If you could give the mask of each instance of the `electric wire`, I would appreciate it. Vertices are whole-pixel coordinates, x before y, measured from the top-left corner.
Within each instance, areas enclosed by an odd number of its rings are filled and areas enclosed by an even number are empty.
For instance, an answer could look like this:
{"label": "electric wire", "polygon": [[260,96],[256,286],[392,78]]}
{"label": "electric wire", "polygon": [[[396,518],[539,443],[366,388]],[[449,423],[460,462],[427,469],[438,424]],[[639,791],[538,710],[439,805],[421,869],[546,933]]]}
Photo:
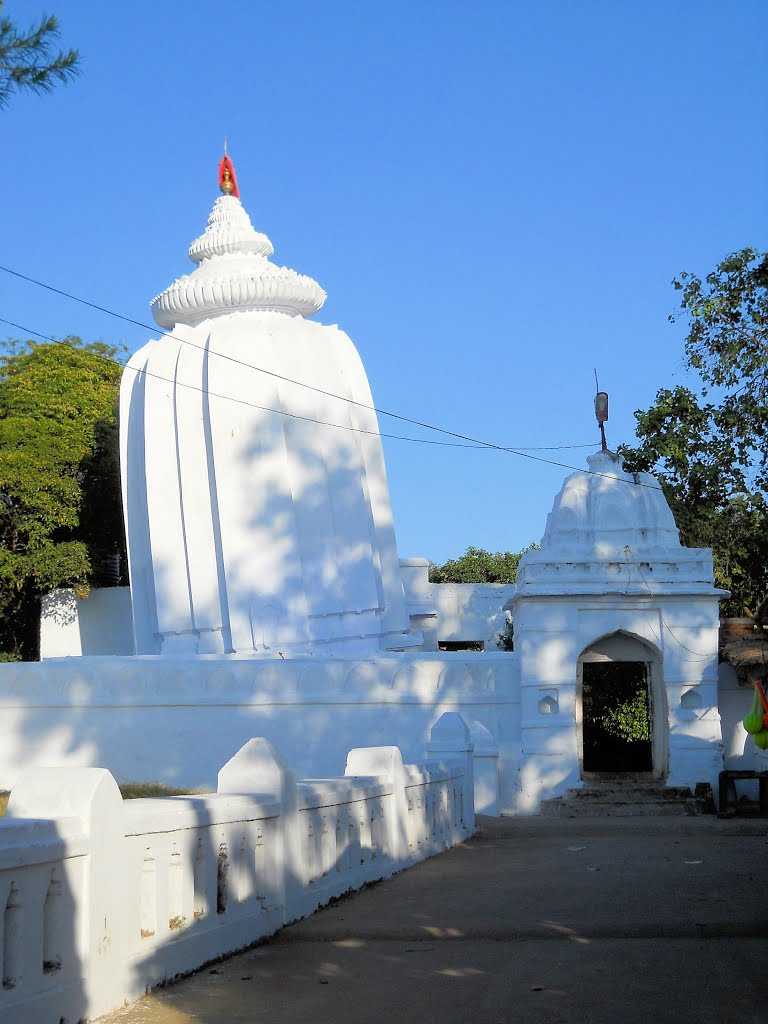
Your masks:
{"label": "electric wire", "polygon": [[[163,376],[143,368],[136,367],[103,353],[91,353],[101,360],[138,374],[147,376],[171,385],[188,389],[215,398],[229,401],[255,409],[336,429],[340,429],[372,436],[377,436],[414,443],[468,449],[491,450],[486,445],[455,442],[393,434],[342,424],[333,423],[293,412],[260,405],[244,399],[211,391],[205,388]],[[0,322],[25,333],[56,344],[57,339],[7,319],[0,317]],[[581,447],[593,447],[589,444],[579,445],[551,446],[572,448]]]}
{"label": "electric wire", "polygon": [[[659,491],[664,490],[659,486],[641,481],[635,476],[633,480],[626,480],[613,474],[586,469],[535,455],[527,450],[501,445],[445,428],[372,405],[299,381],[236,358],[225,353],[213,352],[212,354],[247,368],[334,399],[358,406],[382,415],[448,436],[477,447],[484,447],[575,472],[583,472],[587,474]],[[123,321],[172,339],[204,352],[208,351],[204,347],[172,333],[163,331],[158,332],[157,327],[137,320],[37,279],[0,264],[0,271],[19,279]]]}
{"label": "electric wire", "polygon": [[[192,341],[169,332],[158,329],[157,325],[150,325],[87,299],[61,289],[0,264],[1,271],[56,294],[161,336],[173,339],[190,347],[245,368],[254,370],[293,385],[301,387],[331,398],[361,407],[369,411],[428,429],[458,437],[465,441],[470,441],[480,446],[497,447],[491,443],[457,434],[435,425],[344,396],[259,366],[226,353],[208,349]],[[542,446],[542,450],[549,448],[570,447],[568,444],[563,446]],[[592,447],[591,443],[577,446]]]}
{"label": "electric wire", "polygon": [[[468,448],[516,452],[521,449],[507,449],[500,446],[483,443],[458,443],[390,434],[342,424],[336,424],[310,417],[264,406],[231,396],[218,394],[207,389],[156,374],[143,368],[132,367],[128,364],[104,354],[97,354],[99,359],[175,386],[183,387],[216,398],[227,400],[263,411],[338,429],[345,429],[353,432],[410,442],[450,447]],[[692,650],[682,643],[661,615],[661,625],[679,646],[698,660],[710,660],[714,655]],[[57,343],[57,339],[7,319],[0,317],[0,322],[15,329],[53,343]],[[655,596],[643,574],[641,568],[637,566],[641,584],[650,596]],[[590,445],[553,446],[554,447],[585,447]],[[620,479],[607,474],[594,474],[613,479]],[[629,567],[628,583],[631,583],[631,567]],[[662,638],[651,628],[660,643]]]}
{"label": "electric wire", "polygon": [[[677,636],[665,620],[664,615],[662,610],[660,610],[660,618],[662,630],[666,630],[678,646],[693,656],[696,661],[711,661],[715,655],[712,653],[707,653],[693,650],[685,645]],[[640,566],[640,565],[635,566],[640,579],[640,584],[651,598],[659,595],[654,593],[650,586],[650,581],[647,581]],[[658,639],[660,644],[663,645],[662,639],[651,625],[651,630]],[[628,572],[628,584],[631,578],[631,565]]]}

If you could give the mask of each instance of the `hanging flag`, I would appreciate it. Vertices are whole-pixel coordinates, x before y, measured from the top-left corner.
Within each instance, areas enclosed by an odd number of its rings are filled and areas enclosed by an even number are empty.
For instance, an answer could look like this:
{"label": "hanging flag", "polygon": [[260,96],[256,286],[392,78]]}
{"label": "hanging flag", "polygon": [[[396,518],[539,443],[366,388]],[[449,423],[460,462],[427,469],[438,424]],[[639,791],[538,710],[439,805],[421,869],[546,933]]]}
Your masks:
{"label": "hanging flag", "polygon": [[234,166],[232,161],[229,156],[225,154],[222,158],[219,165],[219,187],[222,193],[230,195],[239,198],[240,195]]}

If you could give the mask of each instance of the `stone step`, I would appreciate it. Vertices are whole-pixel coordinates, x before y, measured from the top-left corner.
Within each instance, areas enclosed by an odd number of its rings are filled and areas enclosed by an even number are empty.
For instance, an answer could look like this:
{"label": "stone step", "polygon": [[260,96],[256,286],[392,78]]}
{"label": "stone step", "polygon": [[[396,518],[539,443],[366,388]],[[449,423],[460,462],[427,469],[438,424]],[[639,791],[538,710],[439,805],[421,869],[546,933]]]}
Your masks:
{"label": "stone step", "polygon": [[661,801],[633,803],[629,802],[597,803],[587,803],[572,801],[561,798],[554,798],[542,802],[540,810],[543,816],[568,818],[583,817],[670,817],[695,816],[703,813],[701,802],[695,799],[680,801]]}
{"label": "stone step", "polygon": [[706,813],[708,804],[698,793],[695,797],[688,787],[670,786],[650,780],[641,781],[633,779],[621,784],[612,780],[588,783],[584,786],[568,790],[564,795],[542,802],[541,815],[552,817],[628,817],[651,816],[691,816]]}
{"label": "stone step", "polygon": [[608,784],[613,784],[625,786],[630,785],[664,786],[664,781],[647,772],[601,772],[585,779],[585,786],[600,786]]}
{"label": "stone step", "polygon": [[688,787],[638,786],[592,786],[569,790],[566,795],[566,799],[584,802],[600,802],[657,801],[664,802],[691,799],[693,795]]}

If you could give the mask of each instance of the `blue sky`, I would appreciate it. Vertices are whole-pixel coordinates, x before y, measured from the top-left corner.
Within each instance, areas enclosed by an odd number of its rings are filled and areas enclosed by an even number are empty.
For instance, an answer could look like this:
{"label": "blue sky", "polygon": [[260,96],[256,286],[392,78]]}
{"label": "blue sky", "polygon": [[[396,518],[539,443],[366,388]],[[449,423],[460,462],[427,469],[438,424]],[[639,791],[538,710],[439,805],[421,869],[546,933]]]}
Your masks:
{"label": "blue sky", "polygon": [[[226,134],[253,224],[271,236],[278,261],[316,277],[330,296],[318,319],[345,327],[360,348],[378,405],[503,444],[538,445],[587,441],[596,436],[592,412],[593,366],[611,397],[610,442],[632,439],[634,409],[650,404],[657,388],[683,380],[681,330],[665,321],[676,300],[669,281],[682,268],[705,273],[726,253],[744,245],[765,246],[767,146],[766,130],[768,7],[762,0],[731,2],[466,2],[310,3],[135,1],[129,5],[51,0],[62,25],[62,43],[81,49],[84,71],[77,82],[46,97],[19,97],[1,114],[2,262],[145,321],[151,297],[187,268],[186,245],[202,228],[216,191],[216,166]],[[386,453],[401,554],[445,559],[472,545],[513,550],[539,537],[564,471],[504,454],[387,442]],[[139,347],[147,333],[2,276],[0,315],[57,337],[71,332]],[[33,20],[46,5],[8,0],[3,12],[22,23]],[[581,466],[585,452],[579,449],[553,456]],[[382,430],[403,431],[382,418]]]}

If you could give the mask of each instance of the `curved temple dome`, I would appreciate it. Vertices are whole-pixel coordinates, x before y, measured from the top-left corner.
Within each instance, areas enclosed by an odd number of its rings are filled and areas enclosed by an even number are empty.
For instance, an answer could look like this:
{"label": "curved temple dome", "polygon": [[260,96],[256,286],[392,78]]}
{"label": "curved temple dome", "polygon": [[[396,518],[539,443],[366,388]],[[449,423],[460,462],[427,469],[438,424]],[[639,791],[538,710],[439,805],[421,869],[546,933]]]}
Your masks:
{"label": "curved temple dome", "polygon": [[608,451],[602,451],[587,457],[589,470],[574,473],[565,480],[548,516],[542,546],[551,554],[557,552],[566,556],[608,558],[621,556],[628,546],[635,554],[647,554],[681,547],[674,518],[658,481],[648,473],[631,474],[625,471],[618,456]]}
{"label": "curved temple dome", "polygon": [[272,246],[267,236],[255,230],[238,197],[229,193],[215,200],[205,231],[188,251],[197,268],[162,292],[151,305],[157,322],[173,333],[149,342],[132,357],[123,376],[121,392],[122,475],[137,653],[187,654],[241,652],[283,656],[314,652],[357,655],[412,645],[400,573],[381,441],[366,373],[353,343],[343,331],[305,319],[322,307],[326,294],[313,279],[271,262]]}
{"label": "curved temple dome", "polygon": [[648,473],[631,474],[625,470],[618,456],[608,450],[588,456],[588,469],[570,474],[565,480],[549,514],[540,547],[525,554],[519,565],[517,594],[537,592],[543,594],[624,592],[648,593],[657,589],[712,592],[713,584],[712,550],[683,547],[674,518],[658,481]]}

